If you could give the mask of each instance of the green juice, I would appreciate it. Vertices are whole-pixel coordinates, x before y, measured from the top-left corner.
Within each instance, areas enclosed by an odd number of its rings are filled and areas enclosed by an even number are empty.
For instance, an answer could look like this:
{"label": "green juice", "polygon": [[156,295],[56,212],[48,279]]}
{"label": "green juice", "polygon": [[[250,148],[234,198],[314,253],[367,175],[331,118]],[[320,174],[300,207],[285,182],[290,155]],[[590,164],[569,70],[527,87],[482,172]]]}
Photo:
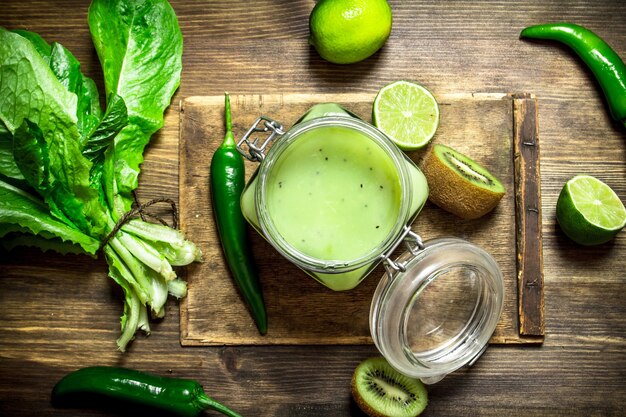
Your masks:
{"label": "green juice", "polygon": [[298,251],[308,256],[322,260],[349,261],[365,256],[377,248],[394,229],[400,212],[402,190],[399,175],[392,159],[382,148],[360,132],[343,127],[328,126],[304,133],[280,155],[268,178],[266,200],[268,213],[279,235]]}

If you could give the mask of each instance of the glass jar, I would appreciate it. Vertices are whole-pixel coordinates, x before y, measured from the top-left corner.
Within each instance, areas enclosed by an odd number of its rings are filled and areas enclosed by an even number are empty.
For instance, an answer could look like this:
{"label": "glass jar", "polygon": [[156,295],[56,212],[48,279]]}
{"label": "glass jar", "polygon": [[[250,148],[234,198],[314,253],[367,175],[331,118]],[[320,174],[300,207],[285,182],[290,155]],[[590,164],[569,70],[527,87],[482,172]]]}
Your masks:
{"label": "glass jar", "polygon": [[[260,165],[243,192],[241,204],[244,217],[281,254],[319,282],[336,291],[353,289],[379,264],[385,254],[394,248],[408,232],[409,226],[427,201],[428,189],[425,177],[415,164],[381,132],[371,125],[355,117],[336,104],[326,103],[312,108],[287,133],[272,119],[260,118],[239,143],[248,147],[244,154],[250,159],[260,160]],[[270,131],[270,135],[260,146],[249,139],[252,133]],[[265,156],[264,151],[269,142],[274,142]]]}
{"label": "glass jar", "polygon": [[428,241],[417,251],[407,251],[395,261],[396,269],[388,268],[374,294],[370,311],[370,332],[375,345],[392,366],[404,374],[421,380],[426,383],[434,383],[461,367],[473,364],[483,352],[495,329],[502,311],[504,294],[503,277],[495,260],[479,247],[459,238],[440,238]]}

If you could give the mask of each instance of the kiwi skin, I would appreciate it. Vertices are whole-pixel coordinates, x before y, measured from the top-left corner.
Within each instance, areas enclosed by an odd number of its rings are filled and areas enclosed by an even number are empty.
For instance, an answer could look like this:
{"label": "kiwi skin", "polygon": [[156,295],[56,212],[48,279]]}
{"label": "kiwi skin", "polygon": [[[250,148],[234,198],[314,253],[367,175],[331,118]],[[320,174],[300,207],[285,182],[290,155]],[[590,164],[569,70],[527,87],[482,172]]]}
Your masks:
{"label": "kiwi skin", "polygon": [[[421,414],[427,405],[428,401],[428,393],[423,383],[418,380],[404,376],[394,369],[389,364],[383,357],[373,357],[365,360],[358,365],[354,372],[351,384],[352,395],[356,403],[362,411],[370,417],[415,417]],[[376,372],[378,378],[385,376],[393,378],[395,383],[404,386],[408,393],[413,396],[413,403],[408,409],[394,406],[390,408],[385,407],[384,403],[378,404],[383,411],[376,410],[377,405],[368,403],[367,396],[372,400],[371,396],[363,386],[363,379],[372,371]],[[376,381],[376,390],[381,389]],[[377,397],[374,401],[379,401]]]}
{"label": "kiwi skin", "polygon": [[[475,219],[483,216],[494,209],[505,194],[505,190],[500,181],[491,173],[470,158],[451,148],[441,144],[434,144],[422,162],[421,167],[429,186],[429,200],[441,208],[464,219]],[[448,158],[465,164],[466,168],[476,173],[473,177],[462,173],[445,162],[442,158]]]}

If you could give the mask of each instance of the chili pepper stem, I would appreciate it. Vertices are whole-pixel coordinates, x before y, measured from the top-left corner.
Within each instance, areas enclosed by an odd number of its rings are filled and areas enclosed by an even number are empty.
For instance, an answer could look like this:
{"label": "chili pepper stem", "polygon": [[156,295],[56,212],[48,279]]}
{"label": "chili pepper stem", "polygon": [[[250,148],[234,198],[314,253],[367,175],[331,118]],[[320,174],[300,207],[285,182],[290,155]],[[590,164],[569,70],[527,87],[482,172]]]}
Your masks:
{"label": "chili pepper stem", "polygon": [[236,144],[232,130],[231,108],[230,103],[229,93],[225,91],[225,127],[226,131],[224,139],[220,147],[223,148],[236,148]]}
{"label": "chili pepper stem", "polygon": [[197,397],[197,403],[204,409],[211,409],[219,412],[229,417],[242,417],[241,415],[230,409],[218,402],[207,396],[206,394],[200,393]]}

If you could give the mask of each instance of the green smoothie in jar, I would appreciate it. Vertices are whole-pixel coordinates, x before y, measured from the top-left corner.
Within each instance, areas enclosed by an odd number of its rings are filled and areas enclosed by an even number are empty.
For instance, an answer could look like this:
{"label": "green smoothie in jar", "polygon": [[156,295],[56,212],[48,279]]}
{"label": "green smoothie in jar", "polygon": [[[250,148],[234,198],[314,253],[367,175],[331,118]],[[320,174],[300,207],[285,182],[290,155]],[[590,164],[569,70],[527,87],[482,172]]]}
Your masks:
{"label": "green smoothie in jar", "polygon": [[372,251],[392,230],[400,212],[401,186],[398,173],[388,155],[365,136],[355,131],[339,127],[326,127],[304,133],[301,138],[286,150],[269,175],[267,195],[268,210],[278,233],[296,249],[313,257],[326,260],[349,260],[358,258]]}
{"label": "green smoothie in jar", "polygon": [[398,238],[422,208],[428,195],[426,180],[417,167],[379,131],[370,125],[345,113],[301,121],[274,143],[242,195],[242,210],[245,217],[278,251],[321,283],[334,290],[346,290],[355,287],[379,263],[382,254],[398,242]]}

